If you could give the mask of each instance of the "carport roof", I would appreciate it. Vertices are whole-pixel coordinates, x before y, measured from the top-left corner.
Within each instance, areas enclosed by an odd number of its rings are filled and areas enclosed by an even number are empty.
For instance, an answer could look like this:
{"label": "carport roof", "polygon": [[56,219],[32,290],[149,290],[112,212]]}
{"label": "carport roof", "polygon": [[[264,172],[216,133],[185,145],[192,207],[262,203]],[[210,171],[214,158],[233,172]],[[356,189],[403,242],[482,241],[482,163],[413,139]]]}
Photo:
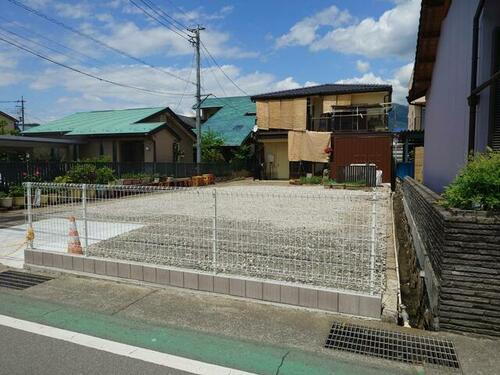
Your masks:
{"label": "carport roof", "polygon": [[61,133],[71,136],[105,135],[118,134],[147,134],[166,124],[165,122],[143,122],[149,117],[166,109],[165,107],[154,107],[152,108],[144,108],[117,110],[111,110],[84,112],[78,112],[65,117],[25,131],[24,134],[40,134]]}

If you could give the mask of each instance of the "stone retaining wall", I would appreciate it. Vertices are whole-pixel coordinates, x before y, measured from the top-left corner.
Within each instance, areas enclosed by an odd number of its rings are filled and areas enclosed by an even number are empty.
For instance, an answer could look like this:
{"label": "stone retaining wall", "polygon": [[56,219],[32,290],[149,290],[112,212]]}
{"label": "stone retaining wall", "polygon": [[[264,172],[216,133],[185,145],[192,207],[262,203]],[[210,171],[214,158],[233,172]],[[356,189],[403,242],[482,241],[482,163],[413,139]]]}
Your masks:
{"label": "stone retaining wall", "polygon": [[299,284],[282,282],[225,275],[218,275],[190,270],[138,263],[134,262],[83,256],[36,250],[25,250],[25,267],[31,269],[42,269],[83,274],[90,276],[98,276],[132,280],[160,285],[191,289],[290,305],[299,306],[370,318],[380,319],[382,307],[381,302],[381,296],[373,296],[346,292]]}
{"label": "stone retaining wall", "polygon": [[496,336],[500,336],[500,214],[478,211],[448,210],[436,204],[439,196],[411,178],[406,178],[403,183],[404,200],[410,225],[415,227],[415,231],[412,235],[419,262],[426,274],[426,284],[433,311],[437,318],[439,328],[444,330],[463,331]]}

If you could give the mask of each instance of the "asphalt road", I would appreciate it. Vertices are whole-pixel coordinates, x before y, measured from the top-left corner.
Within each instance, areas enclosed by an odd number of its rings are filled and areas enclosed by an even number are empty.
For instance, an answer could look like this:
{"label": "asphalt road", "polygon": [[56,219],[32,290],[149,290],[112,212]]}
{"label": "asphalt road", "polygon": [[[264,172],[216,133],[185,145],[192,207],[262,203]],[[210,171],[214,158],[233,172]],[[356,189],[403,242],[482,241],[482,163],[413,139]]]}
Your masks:
{"label": "asphalt road", "polygon": [[7,375],[88,375],[92,374],[119,375],[148,375],[152,374],[173,375],[184,375],[189,373],[184,372],[130,358],[109,353],[67,342],[6,327],[0,325],[0,375]]}

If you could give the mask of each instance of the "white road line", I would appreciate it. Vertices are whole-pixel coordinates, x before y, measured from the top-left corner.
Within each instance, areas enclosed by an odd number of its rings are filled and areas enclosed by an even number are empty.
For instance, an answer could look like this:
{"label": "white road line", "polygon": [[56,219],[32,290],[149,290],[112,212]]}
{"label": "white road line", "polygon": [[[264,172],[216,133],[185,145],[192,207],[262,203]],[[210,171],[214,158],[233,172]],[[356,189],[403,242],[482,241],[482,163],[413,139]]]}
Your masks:
{"label": "white road line", "polygon": [[251,373],[202,362],[168,354],[116,342],[74,332],[14,318],[2,315],[0,315],[0,325],[44,336],[111,353],[163,366],[170,368],[195,374],[206,375],[253,375]]}

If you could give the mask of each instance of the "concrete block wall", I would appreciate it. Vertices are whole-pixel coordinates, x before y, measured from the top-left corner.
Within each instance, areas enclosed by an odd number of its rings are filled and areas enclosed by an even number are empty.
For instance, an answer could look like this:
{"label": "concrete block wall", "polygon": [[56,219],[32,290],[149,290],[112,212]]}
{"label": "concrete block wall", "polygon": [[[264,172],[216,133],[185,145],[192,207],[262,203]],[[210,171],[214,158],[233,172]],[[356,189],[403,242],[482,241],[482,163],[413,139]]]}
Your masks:
{"label": "concrete block wall", "polygon": [[155,284],[229,295],[257,300],[279,303],[359,316],[368,318],[381,319],[381,296],[373,296],[339,291],[305,285],[224,275],[217,275],[189,270],[123,261],[36,250],[25,250],[25,263],[27,268],[51,269],[59,271],[75,272],[83,274],[146,282]]}
{"label": "concrete block wall", "polygon": [[[428,254],[432,257],[433,253],[440,262],[432,262],[433,268],[439,279],[439,298],[438,302],[439,328],[446,330],[468,332],[493,336],[500,336],[500,214],[478,211],[448,210],[436,204],[436,195],[412,179],[406,178],[403,184],[404,196],[421,237]],[[440,238],[436,242],[430,239]]]}

